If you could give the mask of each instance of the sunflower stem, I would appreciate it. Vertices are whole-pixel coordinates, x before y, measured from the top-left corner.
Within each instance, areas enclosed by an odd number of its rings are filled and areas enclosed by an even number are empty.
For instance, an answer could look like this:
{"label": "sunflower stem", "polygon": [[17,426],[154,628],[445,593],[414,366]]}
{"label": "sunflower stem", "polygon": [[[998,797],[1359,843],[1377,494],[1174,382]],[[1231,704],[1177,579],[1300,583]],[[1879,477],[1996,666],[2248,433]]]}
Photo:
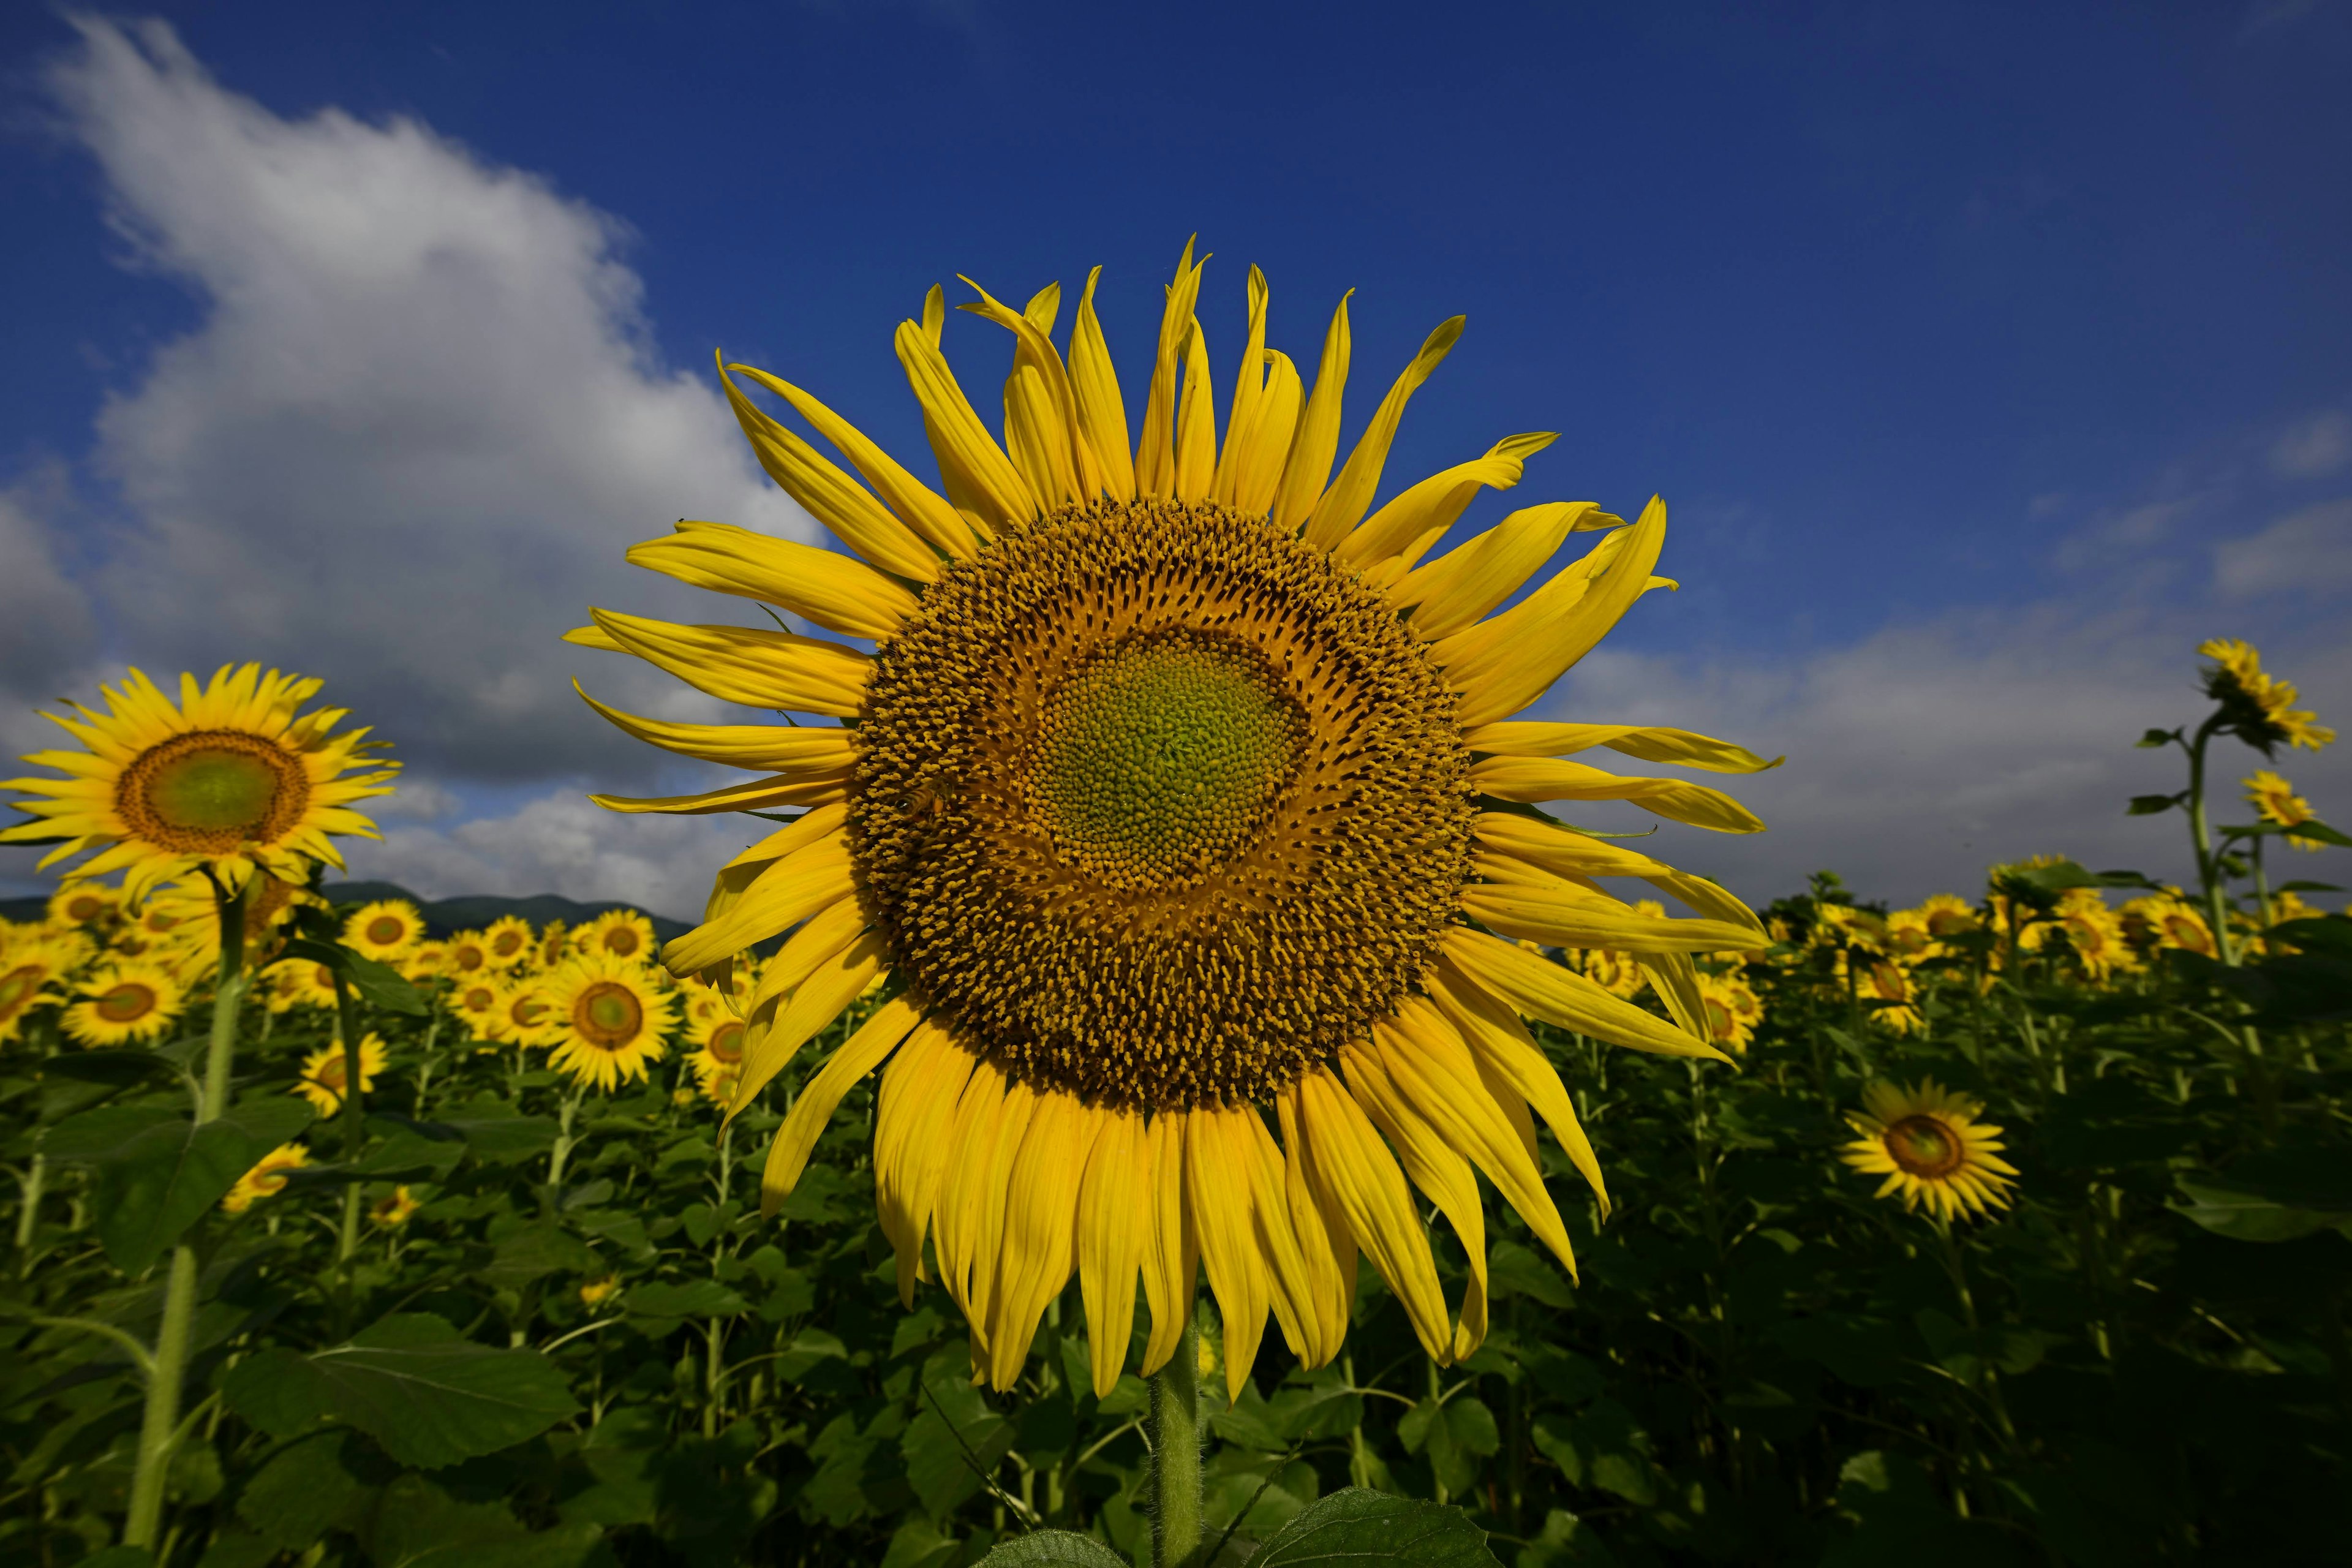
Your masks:
{"label": "sunflower stem", "polygon": [[1188,1323],[1169,1362],[1150,1378],[1150,1399],[1151,1483],[1154,1568],[1191,1568],[1201,1546],[1202,1498],[1198,1377],[1199,1344],[1197,1323]]}
{"label": "sunflower stem", "polygon": [[[363,1088],[361,1038],[356,1018],[356,1002],[346,977],[339,971],[334,973],[337,1040],[341,1048],[343,1085],[341,1118],[347,1162],[354,1165],[361,1160],[365,1142]],[[350,1318],[355,1292],[355,1267],[362,1202],[360,1183],[345,1182],[337,1258],[346,1319]]]}
{"label": "sunflower stem", "polygon": [[[179,1410],[196,1301],[199,1268],[193,1233],[173,1248],[144,1407],[123,1537],[126,1545],[152,1547],[157,1541],[172,1458],[179,1437]],[[233,892],[215,880],[215,904],[220,933],[220,954],[204,1085],[194,1119],[200,1125],[218,1119],[226,1110],[241,1001],[247,984],[243,954],[245,912],[257,870]]]}

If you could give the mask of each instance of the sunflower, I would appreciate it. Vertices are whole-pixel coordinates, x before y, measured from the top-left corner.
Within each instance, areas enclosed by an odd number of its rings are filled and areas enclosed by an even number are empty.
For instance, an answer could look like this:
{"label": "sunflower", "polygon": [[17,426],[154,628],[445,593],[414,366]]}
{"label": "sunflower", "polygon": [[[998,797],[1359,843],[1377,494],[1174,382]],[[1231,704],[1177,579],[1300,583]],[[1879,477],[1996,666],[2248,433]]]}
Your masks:
{"label": "sunflower", "polygon": [[0,1043],[17,1037],[27,1016],[43,1003],[58,1000],[60,984],[82,963],[88,945],[67,932],[46,932],[30,940],[13,942],[5,953],[0,953]]}
{"label": "sunflower", "polygon": [[461,984],[477,978],[488,979],[494,965],[486,933],[480,930],[457,932],[446,943],[442,963],[442,973]]}
{"label": "sunflower", "polygon": [[1847,1116],[1859,1137],[1840,1151],[1840,1158],[1860,1173],[1885,1175],[1876,1196],[1901,1194],[1906,1207],[1916,1211],[1922,1204],[1945,1222],[2006,1205],[2016,1169],[2000,1158],[2001,1128],[1977,1121],[1982,1107],[1969,1096],[1944,1089],[1930,1079],[1911,1089],[1881,1081],[1864,1090],[1865,1111]]}
{"label": "sunflower", "polygon": [[511,970],[534,960],[536,956],[535,939],[529,924],[517,916],[504,916],[492,922],[481,935],[491,964],[502,970]]}
{"label": "sunflower", "polygon": [[1928,896],[1915,912],[1924,920],[1930,933],[1939,941],[1946,941],[1979,931],[1981,923],[1975,907],[1957,895],[1938,893]]}
{"label": "sunflower", "polygon": [[552,1039],[553,1016],[545,996],[544,978],[534,974],[506,978],[498,983],[492,1011],[479,1026],[483,1037],[524,1047],[542,1047]]}
{"label": "sunflower", "polygon": [[1885,918],[1888,953],[1899,963],[1912,964],[1935,955],[1940,946],[1927,916],[1920,910],[1894,910]]}
{"label": "sunflower", "polygon": [[372,1224],[383,1228],[394,1229],[404,1226],[420,1206],[407,1185],[395,1185],[392,1193],[379,1199],[369,1206],[368,1215]]}
{"label": "sunflower", "polygon": [[569,930],[566,922],[559,919],[551,921],[542,928],[538,939],[537,961],[541,970],[551,970],[558,966],[570,951]]}
{"label": "sunflower", "polygon": [[91,928],[103,926],[121,910],[121,900],[119,889],[86,880],[66,880],[52,893],[46,906],[47,919],[56,925]]}
{"label": "sunflower", "polygon": [[[300,1078],[292,1091],[310,1100],[323,1117],[333,1115],[341,1108],[347,1081],[347,1048],[338,1041],[306,1055]],[[377,1075],[384,1069],[388,1061],[387,1045],[375,1031],[368,1031],[360,1040],[361,1093],[363,1097],[373,1089]]]}
{"label": "sunflower", "polygon": [[705,1019],[689,1016],[689,1039],[696,1047],[686,1058],[707,1093],[722,1076],[731,1079],[739,1076],[744,1058],[747,1026],[721,1005],[716,1014]]}
{"label": "sunflower", "polygon": [[243,1213],[258,1198],[275,1195],[285,1188],[290,1172],[309,1165],[309,1153],[303,1144],[289,1142],[271,1151],[241,1176],[222,1201],[221,1207],[228,1213]]}
{"label": "sunflower", "polygon": [[[2282,827],[2291,827],[2317,820],[2307,800],[2296,795],[2291,783],[2273,770],[2260,770],[2242,782],[2247,802],[2254,806],[2263,822]],[[2283,835],[2290,847],[2315,852],[2322,846],[2315,840]]]}
{"label": "sunflower", "polygon": [[[212,885],[197,876],[159,887],[140,907],[133,929],[153,936],[152,957],[171,964],[184,984],[192,986],[217,973],[221,940]],[[279,937],[300,906],[327,907],[324,898],[272,876],[264,876],[246,900],[244,952],[248,963],[266,964],[278,948]]]}
{"label": "sunflower", "polygon": [[504,1026],[506,1016],[502,1007],[505,977],[478,972],[472,975],[456,980],[448,998],[450,1008],[472,1029],[475,1039],[498,1040],[509,1037],[499,1032]]}
{"label": "sunflower", "polygon": [[1737,974],[1717,974],[1700,972],[1697,984],[1704,1005],[1709,1041],[1724,1049],[1744,1053],[1753,1038],[1755,1026],[1762,1017],[1761,1003],[1747,982]]}
{"label": "sunflower", "polygon": [[1918,1007],[1913,979],[1899,963],[1863,950],[1846,950],[1840,954],[1841,977],[1850,974],[1856,996],[1864,1001],[1888,1004],[1872,1009],[1877,1021],[1900,1034],[1917,1034],[1924,1026],[1925,1019]]}
{"label": "sunflower", "polygon": [[603,911],[572,931],[573,949],[582,954],[604,955],[635,963],[650,963],[656,956],[656,938],[649,918],[629,908],[614,908]]}
{"label": "sunflower", "polygon": [[2027,951],[2039,951],[2061,936],[2085,978],[2097,983],[2117,973],[2143,967],[2127,941],[2121,918],[2105,904],[2104,893],[2097,888],[2069,889],[2060,895],[2053,918],[2026,927],[2021,943]]}
{"label": "sunflower", "polygon": [[184,674],[178,706],[135,668],[119,689],[101,687],[108,710],[102,713],[73,704],[74,717],[49,716],[84,749],[36,752],[24,760],[67,775],[8,781],[35,798],[14,803],[37,820],[0,832],[0,842],[58,841],[40,866],[95,849],[75,872],[83,878],[124,869],[123,896],[135,903],[150,887],[207,868],[234,887],[257,868],[291,882],[307,883],[311,862],[341,865],[333,835],[377,836],[372,821],[351,808],[359,800],[389,794],[396,765],[374,755],[364,729],[332,734],[346,710],[321,708],[297,713],[322,683],[248,666],[223,667],[206,686]]}
{"label": "sunflower", "polygon": [[664,1058],[663,1037],[674,1024],[674,1002],[658,989],[644,965],[609,955],[582,953],[570,960],[544,980],[544,994],[553,1017],[551,1027],[555,1042],[550,1065],[572,1073],[577,1080],[610,1092],[621,1080],[645,1079],[648,1063]]}
{"label": "sunflower", "polygon": [[2179,949],[2210,958],[2219,956],[2207,921],[2179,888],[2168,888],[2161,893],[2135,899],[2125,903],[2118,913],[2126,942],[2140,949]]}
{"label": "sunflower", "polygon": [[395,966],[422,943],[425,934],[424,920],[416,906],[405,900],[381,900],[363,904],[347,918],[342,928],[342,942],[365,957]]}
{"label": "sunflower", "polygon": [[2241,639],[2211,639],[2200,645],[2198,654],[2216,661],[2204,674],[2205,692],[2220,705],[2214,726],[2270,755],[2280,743],[2316,751],[2334,742],[2335,731],[2315,722],[2315,712],[2293,707],[2298,697],[2296,686],[2263,671],[2259,651]]}
{"label": "sunflower", "polygon": [[[602,611],[572,641],[638,656],[725,701],[855,722],[691,727],[598,710],[649,743],[762,774],[695,797],[599,800],[621,812],[805,811],[720,870],[704,924],[665,950],[682,976],[789,931],[745,1005],[751,1025],[733,1117],[880,976],[894,989],[800,1091],[762,1175],[772,1213],[848,1088],[877,1068],[877,1199],[908,1300],[930,1241],[989,1383],[1012,1385],[1048,1300],[1078,1275],[1099,1391],[1119,1375],[1139,1279],[1152,1313],[1145,1371],[1163,1365],[1189,1321],[1197,1266],[1221,1302],[1229,1385],[1245,1380],[1270,1310],[1303,1363],[1319,1366],[1340,1348],[1360,1250],[1383,1273],[1433,1356],[1469,1354],[1486,1327],[1483,1173],[1570,1267],[1569,1237],[1533,1155],[1531,1109],[1601,1194],[1600,1167],[1522,1014],[1632,1047],[1713,1059],[1691,953],[1764,945],[1755,916],[1715,884],[1525,808],[1538,802],[1628,800],[1669,819],[1738,833],[1763,825],[1724,794],[1678,779],[1623,777],[1566,757],[1595,749],[1724,773],[1771,765],[1745,750],[1675,729],[1516,721],[1652,586],[1666,515],[1654,499],[1633,525],[1585,501],[1526,507],[1446,554],[1427,558],[1482,488],[1509,489],[1551,435],[1516,436],[1372,507],[1403,406],[1459,336],[1459,317],[1433,331],[1341,462],[1339,410],[1352,340],[1343,300],[1312,386],[1265,340],[1266,285],[1252,269],[1246,341],[1221,445],[1191,247],[1169,291],[1139,443],[1133,444],[1088,281],[1065,354],[1052,342],[1058,287],[1013,310],[983,292],[968,309],[1013,334],[1002,447],[967,400],[941,353],[941,295],[896,333],[946,491],[935,492],[815,397],[764,372],[721,364],[726,394],[762,466],[848,547],[840,554],[716,523],[687,521],[628,558],[693,584],[763,602],[876,650],[779,630],[670,624]],[[1639,1008],[1517,941],[1633,953],[1673,1017]],[[1442,1296],[1413,1186],[1448,1217],[1472,1265],[1458,1312]],[[865,486],[748,400],[735,372],[781,397],[840,451]],[[1591,879],[1639,878],[1702,918],[1645,918]],[[1580,531],[1595,547],[1553,572],[1555,552]]]}
{"label": "sunflower", "polygon": [[442,942],[427,940],[417,946],[398,966],[404,977],[414,982],[425,982],[442,976],[445,972],[448,948]]}
{"label": "sunflower", "polygon": [[160,964],[132,961],[103,969],[83,984],[81,997],[67,1008],[62,1020],[67,1033],[87,1047],[111,1047],[152,1040],[178,1017],[185,1003],[185,989],[173,972]]}

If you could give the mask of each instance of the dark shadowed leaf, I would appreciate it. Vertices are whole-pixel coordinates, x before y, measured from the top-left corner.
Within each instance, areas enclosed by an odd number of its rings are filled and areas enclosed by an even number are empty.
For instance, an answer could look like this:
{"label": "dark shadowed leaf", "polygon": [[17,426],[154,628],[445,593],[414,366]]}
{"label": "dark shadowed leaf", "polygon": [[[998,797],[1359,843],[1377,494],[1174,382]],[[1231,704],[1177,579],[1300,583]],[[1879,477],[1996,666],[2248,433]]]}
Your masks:
{"label": "dark shadowed leaf", "polygon": [[1497,1562],[1486,1544],[1486,1534],[1461,1510],[1351,1487],[1334,1493],[1309,1506],[1274,1534],[1250,1561],[1250,1568],[1306,1568],[1309,1564],[1405,1563],[1432,1568],[1479,1568]]}

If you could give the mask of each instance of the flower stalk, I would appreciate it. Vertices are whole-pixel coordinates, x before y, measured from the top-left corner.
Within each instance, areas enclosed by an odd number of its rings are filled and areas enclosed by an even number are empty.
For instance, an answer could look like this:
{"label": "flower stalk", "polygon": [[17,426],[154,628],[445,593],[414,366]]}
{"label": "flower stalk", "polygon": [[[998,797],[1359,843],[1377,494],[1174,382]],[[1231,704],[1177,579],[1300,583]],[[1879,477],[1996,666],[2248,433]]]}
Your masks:
{"label": "flower stalk", "polygon": [[1202,1481],[1199,1395],[1199,1331],[1196,1323],[1188,1323],[1170,1361],[1150,1378],[1150,1403],[1149,1418],[1151,1452],[1151,1489],[1154,1568],[1192,1568],[1202,1542]]}

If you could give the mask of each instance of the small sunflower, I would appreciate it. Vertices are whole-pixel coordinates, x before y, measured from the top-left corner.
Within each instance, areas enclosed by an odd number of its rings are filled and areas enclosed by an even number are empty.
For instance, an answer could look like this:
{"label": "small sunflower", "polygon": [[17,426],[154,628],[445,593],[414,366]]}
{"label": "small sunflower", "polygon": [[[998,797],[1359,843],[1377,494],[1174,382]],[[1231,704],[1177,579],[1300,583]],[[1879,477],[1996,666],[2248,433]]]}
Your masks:
{"label": "small sunflower", "polygon": [[1709,1041],[1723,1049],[1744,1054],[1753,1038],[1755,1026],[1763,1015],[1760,1002],[1746,981],[1736,974],[1713,974],[1702,971],[1698,976],[1698,988],[1705,1005]]}
{"label": "small sunflower", "polygon": [[502,1006],[505,977],[481,971],[455,980],[448,999],[452,1010],[472,1029],[475,1039],[501,1040],[509,1037],[502,1033],[507,1016]]}
{"label": "small sunflower", "polygon": [[686,1058],[707,1091],[721,1074],[731,1079],[739,1075],[744,1058],[747,1026],[721,1005],[716,1015],[705,1020],[690,1020],[689,1037],[696,1048]]}
{"label": "small sunflower", "polygon": [[[935,491],[813,395],[763,371],[721,364],[723,388],[762,466],[848,547],[839,553],[713,522],[688,521],[628,559],[691,584],[768,604],[875,650],[775,629],[671,624],[598,610],[574,643],[637,656],[722,700],[819,721],[693,727],[598,710],[646,742],[759,774],[700,796],[599,801],[625,812],[803,812],[721,870],[703,925],[665,950],[674,973],[696,974],[783,935],[744,1007],[751,1026],[730,1116],[741,1114],[811,1039],[861,1004],[872,1012],[799,1093],[761,1179],[772,1212],[848,1089],[877,1070],[877,1200],[907,1299],[934,1253],[990,1384],[1012,1386],[1049,1300],[1081,1280],[1098,1392],[1119,1375],[1139,1283],[1154,1323],[1143,1370],[1163,1365],[1190,1320],[1198,1270],[1221,1303],[1229,1384],[1245,1380],[1269,1315],[1308,1366],[1338,1354],[1349,1318],[1353,1258],[1370,1255],[1433,1357],[1470,1354],[1486,1330],[1483,1173],[1570,1268],[1569,1238],[1525,1132],[1539,1114],[1598,1193],[1600,1167],[1523,1016],[1647,1051],[1713,1058],[1692,954],[1764,945],[1757,918],[1718,886],[1526,808],[1543,802],[1630,801],[1668,819],[1741,834],[1763,825],[1725,794],[1675,778],[1629,778],[1568,758],[1603,748],[1648,762],[1737,773],[1771,765],[1743,749],[1674,729],[1517,721],[1652,587],[1666,517],[1654,499],[1632,525],[1587,501],[1524,507],[1443,556],[1431,554],[1481,489],[1509,489],[1552,435],[1513,436],[1374,506],[1404,405],[1457,340],[1459,317],[1433,331],[1343,459],[1339,425],[1352,337],[1343,301],[1311,385],[1266,340],[1267,287],[1253,268],[1240,374],[1220,419],[1190,246],[1169,291],[1137,442],[1087,286],[1065,352],[1051,338],[1063,297],[1051,286],[1017,310],[982,291],[969,310],[1013,335],[1001,446],[944,359],[941,293],[896,335],[941,473]],[[1671,1015],[1664,1019],[1521,943],[1629,954]],[[1443,1298],[1415,1186],[1463,1239],[1472,1276],[1456,1311]],[[784,401],[839,450],[865,485],[748,399],[738,374]],[[1596,888],[1594,878],[1637,878],[1700,918],[1653,917]],[[1552,570],[1574,533],[1593,548]]]}
{"label": "small sunflower", "polygon": [[1922,910],[1906,910],[1890,912],[1885,921],[1889,955],[1904,964],[1915,963],[1935,955],[1940,944],[1927,915]]}
{"label": "small sunflower", "polygon": [[541,970],[552,970],[560,964],[570,951],[569,929],[566,922],[559,919],[549,921],[541,930],[538,938],[537,962]]}
{"label": "small sunflower", "polygon": [[2000,1158],[2001,1128],[1977,1121],[1982,1107],[1970,1097],[1945,1089],[1930,1079],[1911,1089],[1881,1081],[1864,1089],[1865,1111],[1847,1116],[1859,1137],[1840,1150],[1840,1158],[1858,1172],[1886,1177],[1876,1196],[1901,1194],[1907,1209],[1923,1206],[1946,1222],[2007,1205],[2016,1169]]}
{"label": "small sunflower", "polygon": [[[2284,828],[2317,820],[2307,800],[2296,795],[2291,783],[2273,770],[2260,770],[2242,782],[2247,802],[2254,806],[2263,822]],[[2290,847],[2315,852],[2322,847],[2315,840],[2283,835]]]}
{"label": "small sunflower", "polygon": [[577,929],[572,936],[575,950],[583,954],[598,954],[643,964],[654,962],[657,942],[650,920],[638,911],[623,907],[605,910]]}
{"label": "small sunflower", "polygon": [[532,961],[536,955],[536,942],[529,924],[517,916],[504,916],[496,921],[481,934],[491,964],[502,970],[510,970]]}
{"label": "small sunflower", "polygon": [[67,1033],[87,1047],[112,1047],[152,1040],[178,1017],[185,1003],[185,990],[174,973],[160,964],[133,961],[110,966],[91,977],[82,987],[82,997],[66,1009],[63,1021]]}
{"label": "small sunflower", "polygon": [[1850,970],[1856,995],[1864,1001],[1891,1004],[1872,1009],[1876,1021],[1900,1034],[1916,1034],[1925,1027],[1924,1016],[1919,1008],[1912,977],[1899,963],[1865,951],[1850,950],[1841,954],[1842,969]]}
{"label": "small sunflower", "polygon": [[[331,1116],[341,1109],[347,1080],[346,1048],[340,1043],[331,1043],[305,1056],[301,1077],[292,1091],[310,1100],[322,1116]],[[361,1075],[360,1089],[362,1097],[373,1091],[378,1075],[386,1068],[388,1058],[386,1044],[375,1031],[368,1031],[360,1041]]]}
{"label": "small sunflower", "polygon": [[[215,900],[211,885],[199,876],[159,887],[140,907],[133,928],[154,938],[151,954],[159,962],[171,963],[184,984],[193,986],[217,974],[220,942]],[[324,898],[272,876],[265,876],[246,900],[244,952],[248,964],[266,965],[274,955],[299,907],[326,907]]]}
{"label": "small sunflower", "polygon": [[379,1199],[369,1206],[368,1214],[371,1223],[382,1228],[395,1229],[404,1226],[421,1205],[412,1195],[410,1188],[404,1184],[395,1186],[392,1193]]}
{"label": "small sunflower", "polygon": [[290,1173],[310,1163],[307,1147],[299,1143],[286,1143],[271,1151],[238,1179],[221,1203],[222,1209],[232,1214],[245,1212],[257,1199],[277,1194],[285,1188]]}
{"label": "small sunflower", "polygon": [[458,932],[446,942],[442,963],[442,973],[461,984],[473,980],[489,978],[496,967],[485,932],[478,930]]}
{"label": "small sunflower", "polygon": [[8,781],[34,797],[15,804],[37,820],[0,832],[0,842],[57,842],[40,866],[95,849],[75,874],[83,878],[124,870],[123,896],[135,903],[152,887],[206,868],[234,887],[257,868],[298,885],[308,881],[310,863],[342,864],[331,838],[338,835],[377,836],[372,821],[351,808],[356,801],[389,794],[396,765],[375,756],[363,729],[332,734],[345,710],[299,710],[322,683],[248,666],[221,668],[206,686],[184,674],[178,705],[135,668],[119,689],[102,687],[107,712],[72,705],[74,717],[49,716],[84,749],[36,752],[24,760],[67,775]]}
{"label": "small sunflower", "polygon": [[620,1283],[616,1275],[606,1275],[584,1282],[579,1287],[578,1295],[583,1304],[592,1309],[600,1306],[618,1291]]}
{"label": "small sunflower", "polygon": [[47,905],[47,918],[55,924],[91,928],[102,927],[121,911],[121,900],[119,889],[103,884],[84,880],[68,880],[62,883],[50,897]]}
{"label": "small sunflower", "polygon": [[1940,942],[1969,934],[1981,929],[1981,921],[1975,907],[1957,895],[1940,893],[1931,895],[1914,911],[1924,920],[1930,933]]}
{"label": "small sunflower", "polygon": [[644,965],[612,956],[581,953],[546,977],[544,994],[553,1015],[554,1048],[549,1062],[583,1082],[610,1092],[622,1079],[644,1079],[648,1064],[664,1058],[663,1037],[674,1022],[674,1003],[657,988]]}
{"label": "small sunflower", "polygon": [[2212,639],[2200,645],[2198,654],[2215,661],[2204,675],[2205,690],[2220,706],[2221,729],[2269,755],[2281,744],[2317,751],[2333,742],[2335,731],[2315,722],[2315,712],[2293,707],[2298,697],[2296,686],[2263,671],[2260,654],[2252,645],[2236,639]]}
{"label": "small sunflower", "polygon": [[420,943],[398,966],[405,978],[420,983],[441,977],[445,973],[447,956],[447,944],[428,939]]}
{"label": "small sunflower", "polygon": [[0,957],[0,1043],[17,1037],[26,1017],[40,1005],[59,999],[61,984],[81,964],[88,945],[68,933],[52,932],[13,943]]}
{"label": "small sunflower", "polygon": [[486,1037],[526,1047],[546,1047],[554,1038],[559,1021],[547,998],[544,977],[533,974],[507,980],[499,985],[492,1015],[482,1027]]}
{"label": "small sunflower", "polygon": [[2219,956],[2208,921],[2179,888],[2168,888],[2164,892],[2128,900],[2117,913],[2127,942],[2141,949],[2179,949],[2210,958]]}
{"label": "small sunflower", "polygon": [[2101,982],[2118,973],[2137,970],[2143,966],[2127,942],[2121,918],[2106,905],[2103,892],[2097,888],[2076,888],[2061,893],[2053,919],[2027,927],[2021,941],[2027,951],[2040,951],[2056,938],[2063,938],[2074,960],[2087,980]]}
{"label": "small sunflower", "polygon": [[418,947],[425,937],[423,916],[414,904],[404,900],[383,900],[363,904],[345,920],[341,937],[346,945],[366,957],[395,967]]}

